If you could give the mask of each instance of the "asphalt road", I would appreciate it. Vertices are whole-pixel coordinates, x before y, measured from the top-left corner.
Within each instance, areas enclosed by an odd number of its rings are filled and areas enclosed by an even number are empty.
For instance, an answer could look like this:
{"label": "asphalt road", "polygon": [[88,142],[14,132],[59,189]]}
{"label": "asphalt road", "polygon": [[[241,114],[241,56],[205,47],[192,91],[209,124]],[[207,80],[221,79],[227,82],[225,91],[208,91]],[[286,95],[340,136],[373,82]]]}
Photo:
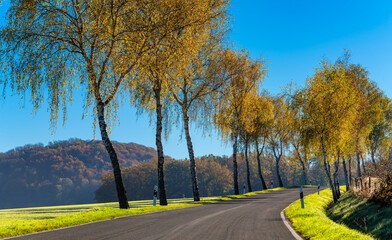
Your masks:
{"label": "asphalt road", "polygon": [[[211,239],[215,240],[238,239],[261,239],[266,240],[271,239],[276,240],[278,239],[289,240],[294,238],[283,222],[280,216],[280,212],[290,204],[299,198],[299,189],[287,189],[284,190],[256,195],[244,198],[199,206],[186,208],[125,217],[56,230],[18,237],[12,239],[26,239],[30,240],[41,239],[48,240],[52,239],[61,240],[73,240],[84,239],[101,240],[146,239],[150,240],[155,239],[179,239],[183,240],[194,239],[200,240]],[[304,188],[304,195],[317,192],[317,188]]]}

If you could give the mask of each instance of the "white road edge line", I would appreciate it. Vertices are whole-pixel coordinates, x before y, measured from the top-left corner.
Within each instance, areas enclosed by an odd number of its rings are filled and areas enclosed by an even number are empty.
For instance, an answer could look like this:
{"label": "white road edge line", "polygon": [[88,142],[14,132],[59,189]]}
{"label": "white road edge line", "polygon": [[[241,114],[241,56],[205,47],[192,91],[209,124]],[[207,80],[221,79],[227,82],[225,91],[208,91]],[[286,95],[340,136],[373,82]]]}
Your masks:
{"label": "white road edge line", "polygon": [[[202,205],[197,205],[186,207],[170,209],[165,210],[161,210],[145,213],[131,215],[127,215],[118,217],[113,217],[115,218],[101,220],[75,225],[64,227],[53,229],[42,231],[35,232],[22,235],[14,236],[0,239],[2,240],[17,239],[15,238],[27,237],[31,235],[37,235],[42,233],[51,232],[68,229],[70,228],[74,228],[82,226],[87,225],[109,221],[117,220],[118,219],[131,217],[143,215],[150,215],[165,212],[174,211],[183,209],[190,208],[198,207],[208,205],[208,204],[200,204]],[[208,203],[210,204],[214,204],[215,202],[211,203]],[[227,201],[229,200],[224,200]]]}
{"label": "white road edge line", "polygon": [[[123,218],[138,216],[143,215],[148,215],[165,212],[172,211],[180,210],[182,209],[191,208],[208,205],[208,204],[201,204],[203,205],[198,205],[180,208],[171,209],[154,211],[152,212],[139,214],[131,215],[127,215],[104,220],[94,221],[77,225],[75,225],[53,229],[42,231],[30,233],[22,235],[14,236],[10,237],[2,238],[2,240],[14,239],[23,237],[27,237],[32,235],[36,235],[47,232],[52,232],[71,228],[75,228],[80,226],[103,222],[110,221]],[[295,233],[298,237],[299,235],[291,228],[290,224],[285,222],[286,220],[283,212],[285,209],[281,212],[281,217],[288,228],[295,238]],[[305,240],[301,237],[295,239],[299,240]],[[214,204],[215,203],[211,203],[209,204]],[[288,207],[292,205],[290,203],[290,205]],[[276,191],[271,191],[274,192]]]}
{"label": "white road edge line", "polygon": [[294,202],[292,203],[280,212],[280,214],[281,218],[285,225],[291,233],[296,240],[304,240],[304,238],[303,238],[292,228],[291,224],[285,215],[284,212],[287,208],[291,206]]}
{"label": "white road edge line", "polygon": [[31,235],[37,235],[42,233],[51,232],[68,229],[71,228],[75,228],[81,226],[88,225],[96,223],[106,222],[107,221],[111,221],[123,218],[138,216],[143,215],[150,215],[152,214],[165,212],[178,210],[188,208],[192,208],[200,206],[204,206],[202,205],[194,205],[196,206],[192,206],[180,208],[171,209],[154,211],[152,212],[138,214],[121,216],[119,217],[114,217],[114,218],[90,222],[77,225],[75,225],[64,227],[48,230],[30,233],[28,234],[20,235],[11,237],[3,238],[1,239],[4,240],[13,239],[23,237],[27,237]]}

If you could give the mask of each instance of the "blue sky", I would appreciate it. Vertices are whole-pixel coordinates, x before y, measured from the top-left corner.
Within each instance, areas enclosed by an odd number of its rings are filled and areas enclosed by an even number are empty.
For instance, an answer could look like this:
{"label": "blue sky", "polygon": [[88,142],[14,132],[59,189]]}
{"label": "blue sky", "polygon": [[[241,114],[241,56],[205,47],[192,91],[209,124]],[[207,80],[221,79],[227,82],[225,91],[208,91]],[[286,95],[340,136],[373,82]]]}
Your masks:
{"label": "blue sky", "polygon": [[[273,93],[278,93],[282,87],[292,81],[302,86],[307,76],[311,75],[323,56],[333,60],[340,56],[346,47],[352,51],[352,61],[366,67],[370,74],[371,80],[376,82],[388,97],[392,97],[392,1],[386,0],[365,1],[361,0],[330,0],[326,1],[316,0],[233,0],[230,12],[233,17],[231,38],[235,43],[235,47],[249,50],[251,56],[255,58],[260,56],[269,61],[268,66],[268,77],[264,81],[263,88]],[[19,97],[8,95],[0,105],[0,153],[26,144],[45,143],[55,140],[65,140],[70,138],[93,139],[92,117],[82,120],[82,103],[75,101],[69,110],[68,119],[65,126],[61,126],[60,122],[55,135],[51,135],[49,129],[49,114],[45,105],[34,116],[28,101],[21,102]],[[119,112],[119,125],[113,128],[111,138],[116,141],[123,142],[134,142],[155,148],[154,128],[150,126],[148,117],[144,116],[136,117],[135,110],[128,105],[124,105]],[[204,138],[202,132],[191,126],[196,157],[207,154],[222,155],[231,155],[231,147],[221,143],[216,134],[212,133]],[[175,129],[164,144],[164,153],[175,158],[179,159],[188,157],[185,139],[180,137],[181,133]],[[0,23],[2,23],[10,0],[6,0],[0,8]],[[98,132],[95,139],[101,139]]]}

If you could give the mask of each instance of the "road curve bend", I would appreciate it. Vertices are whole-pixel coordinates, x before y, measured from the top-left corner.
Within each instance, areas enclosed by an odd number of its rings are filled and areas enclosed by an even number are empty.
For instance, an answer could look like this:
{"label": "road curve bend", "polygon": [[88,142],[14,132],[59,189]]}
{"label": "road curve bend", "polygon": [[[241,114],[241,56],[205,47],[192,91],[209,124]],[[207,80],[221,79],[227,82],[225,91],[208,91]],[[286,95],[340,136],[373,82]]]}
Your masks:
{"label": "road curve bend", "polygon": [[[88,240],[147,240],[162,239],[169,240],[174,239],[189,240],[195,239],[227,240],[252,239],[275,240],[279,239],[286,240],[295,239],[282,220],[280,214],[283,209],[299,198],[299,188],[293,188],[278,191],[260,194],[244,198],[226,201],[194,207],[123,217],[66,228],[16,237],[11,239],[20,239],[36,240],[41,239],[48,240],[52,239],[61,240],[75,240],[79,239]],[[304,188],[304,195],[306,195],[317,192],[317,188]]]}

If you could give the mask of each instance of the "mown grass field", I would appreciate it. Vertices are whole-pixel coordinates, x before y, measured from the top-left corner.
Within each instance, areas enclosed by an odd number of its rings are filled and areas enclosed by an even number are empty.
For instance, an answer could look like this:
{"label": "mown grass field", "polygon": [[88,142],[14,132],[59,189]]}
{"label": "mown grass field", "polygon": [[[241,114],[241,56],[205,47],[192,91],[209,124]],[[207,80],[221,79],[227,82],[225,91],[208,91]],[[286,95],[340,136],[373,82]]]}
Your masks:
{"label": "mown grass field", "polygon": [[158,211],[181,208],[195,206],[210,203],[234,199],[252,195],[285,189],[286,188],[275,188],[270,190],[258,191],[240,195],[234,195],[219,197],[214,197],[202,198],[200,202],[194,202],[192,198],[168,199],[169,206],[152,206],[152,200],[138,201],[129,202],[130,209],[118,209],[118,202],[108,203],[74,205],[45,207],[12,209],[0,210],[0,238],[17,236],[42,231],[77,225],[97,221],[111,219],[117,217],[140,214]]}
{"label": "mown grass field", "polygon": [[335,221],[346,225],[351,228],[356,229],[360,231],[373,236],[378,239],[383,239],[388,240],[392,239],[392,207],[383,207],[379,204],[360,199],[354,196],[349,193],[344,193],[337,203],[327,210],[327,214],[331,219]]}
{"label": "mown grass field", "polygon": [[286,215],[292,223],[294,229],[306,239],[328,240],[337,239],[335,240],[348,239],[370,240],[374,238],[359,231],[352,229],[345,225],[337,223],[330,219],[326,214],[326,210],[333,200],[331,191],[328,189],[320,192],[320,196],[317,193],[309,195],[304,198],[305,204],[305,209],[302,209],[299,200],[295,202],[284,211]]}

